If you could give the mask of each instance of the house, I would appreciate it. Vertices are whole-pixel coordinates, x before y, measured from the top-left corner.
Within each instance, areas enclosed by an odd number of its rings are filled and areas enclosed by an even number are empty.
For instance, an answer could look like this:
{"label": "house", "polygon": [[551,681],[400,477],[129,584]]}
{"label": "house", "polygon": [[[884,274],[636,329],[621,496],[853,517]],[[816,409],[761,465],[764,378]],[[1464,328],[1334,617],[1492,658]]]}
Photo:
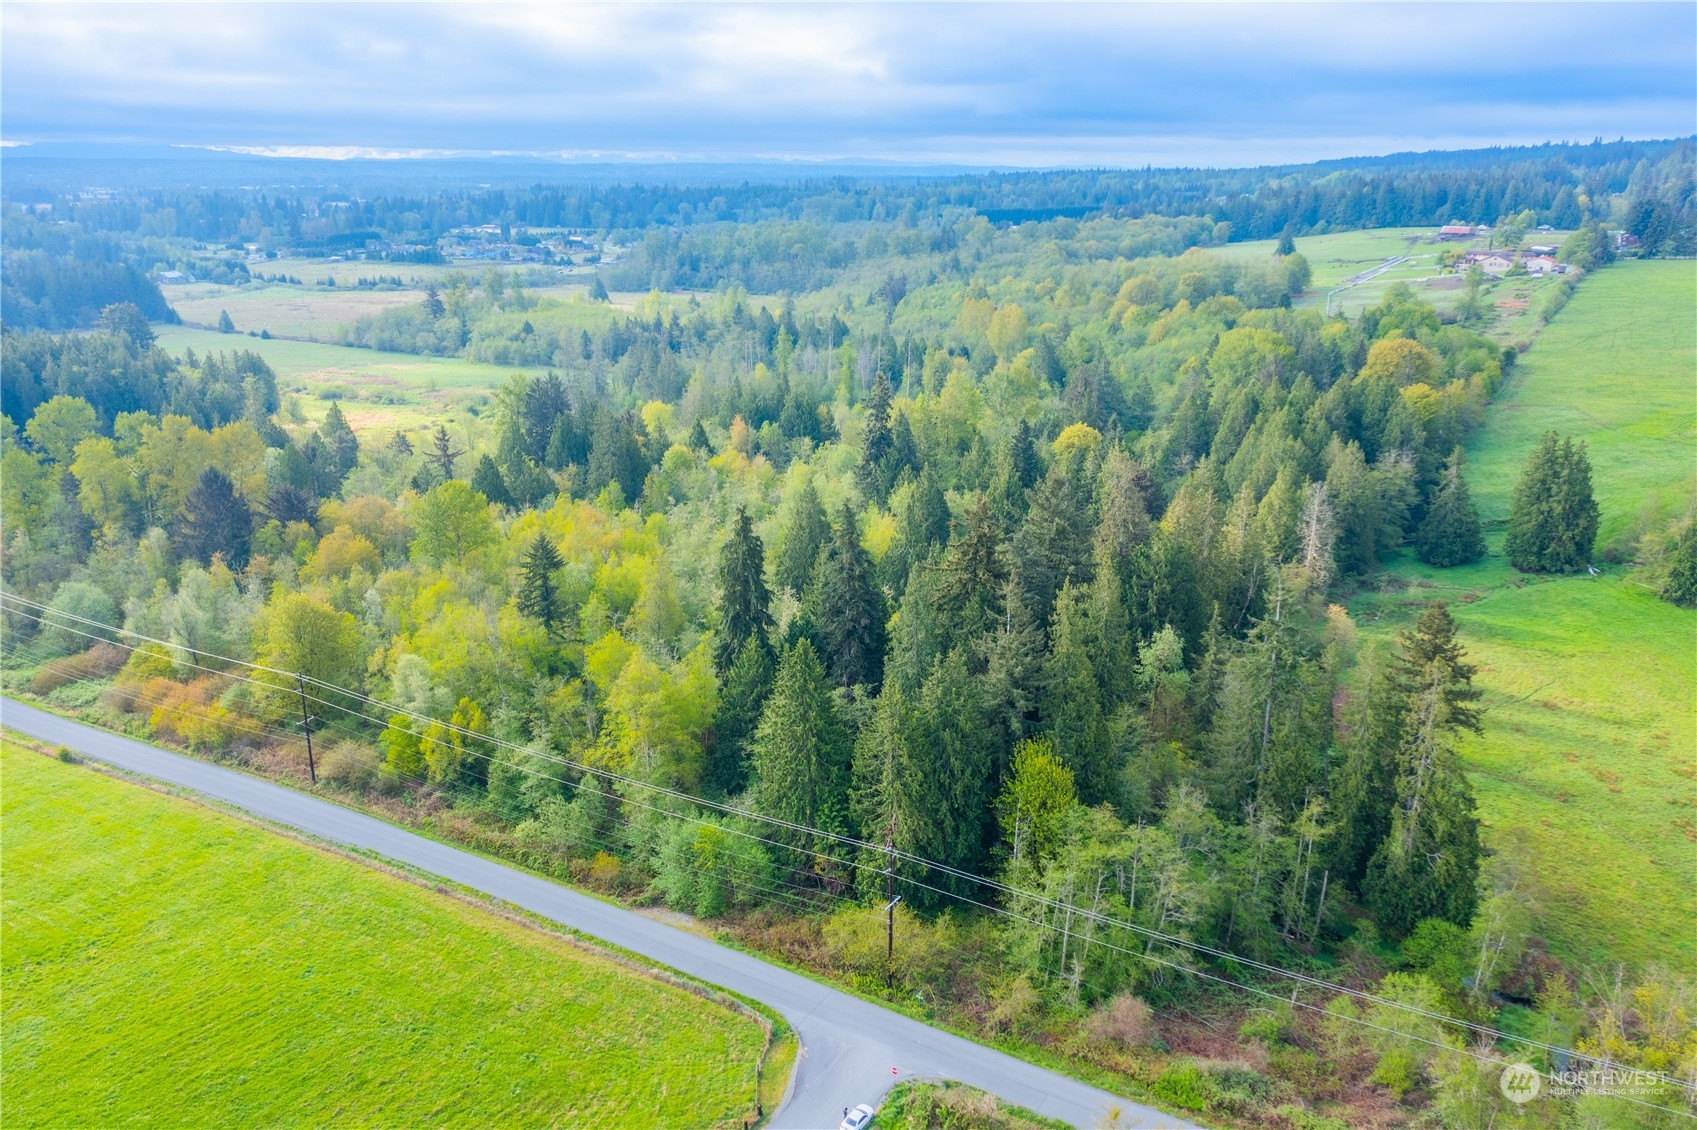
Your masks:
{"label": "house", "polygon": [[161,272],[156,277],[156,282],[160,285],[180,285],[195,282],[193,275],[180,271],[170,270]]}
{"label": "house", "polygon": [[1634,249],[1640,247],[1641,243],[1640,239],[1634,235],[1626,231],[1622,231],[1617,234],[1617,250],[1625,250]]}
{"label": "house", "polygon": [[1539,256],[1547,256],[1554,257],[1557,253],[1559,249],[1557,245],[1531,245],[1529,250],[1532,255]]}
{"label": "house", "polygon": [[1537,255],[1526,258],[1523,264],[1529,275],[1538,276],[1560,272],[1560,268],[1555,259],[1547,255]]}
{"label": "house", "polygon": [[1472,251],[1465,256],[1464,261],[1467,266],[1478,265],[1486,273],[1495,275],[1506,274],[1515,265],[1511,252],[1497,251]]}
{"label": "house", "polygon": [[1475,229],[1470,225],[1449,224],[1441,227],[1438,234],[1438,239],[1446,241],[1471,239],[1475,234]]}

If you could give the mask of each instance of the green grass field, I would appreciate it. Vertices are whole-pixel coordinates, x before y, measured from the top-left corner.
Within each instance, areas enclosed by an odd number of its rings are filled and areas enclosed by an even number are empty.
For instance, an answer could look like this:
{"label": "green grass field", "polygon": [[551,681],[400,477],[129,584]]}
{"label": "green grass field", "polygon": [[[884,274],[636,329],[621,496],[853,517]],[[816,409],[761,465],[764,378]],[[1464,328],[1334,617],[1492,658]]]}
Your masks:
{"label": "green grass field", "polygon": [[220,286],[213,284],[195,284],[173,289],[170,302],[185,323],[216,329],[221,312],[228,312],[238,332],[268,330],[272,335],[334,342],[337,328],[393,306],[419,303],[419,292],[410,290],[378,291],[342,287],[326,289],[277,285]]}
{"label": "green grass field", "polygon": [[[1431,227],[1362,230],[1301,237],[1296,240],[1296,249],[1308,259],[1314,276],[1309,293],[1295,300],[1296,307],[1325,307],[1330,295],[1332,312],[1357,316],[1361,310],[1381,302],[1388,287],[1399,282],[1412,286],[1420,297],[1442,311],[1451,308],[1459,296],[1462,280],[1458,274],[1441,275],[1437,257],[1449,248],[1485,248],[1484,237],[1464,242],[1437,242]],[[1481,330],[1503,341],[1529,338],[1532,334],[1530,309],[1535,309],[1538,292],[1555,283],[1553,279],[1532,280],[1522,275],[1489,285],[1485,295],[1492,314]],[[1209,249],[1208,254],[1242,262],[1263,261],[1272,255],[1278,240],[1256,240]],[[1347,280],[1399,255],[1408,259],[1371,279],[1333,294]],[[1559,244],[1567,233],[1548,232],[1529,235],[1527,242]]]}
{"label": "green grass field", "polygon": [[3,978],[4,1118],[6,1126],[603,1126],[607,1127],[740,1126],[749,1106],[762,1033],[753,1021],[518,923],[220,813],[6,743],[0,750],[3,773]]}
{"label": "green grass field", "polygon": [[[1404,592],[1366,594],[1351,601],[1351,611],[1370,633],[1387,635],[1408,625],[1419,606],[1434,598],[1449,601],[1486,693],[1486,733],[1461,744],[1477,792],[1487,846],[1523,849],[1535,875],[1538,927],[1559,956],[1581,963],[1661,964],[1697,974],[1697,704],[1697,613],[1661,602],[1618,566],[1597,577],[1538,578],[1517,574],[1501,556],[1501,529],[1490,535],[1493,556],[1475,566],[1437,571],[1404,558],[1392,571],[1413,587]],[[1606,542],[1628,529],[1642,510],[1672,514],[1690,500],[1697,442],[1693,426],[1697,332],[1697,277],[1688,263],[1627,263],[1594,273],[1536,342],[1469,446],[1468,480],[1487,523],[1506,520],[1514,482],[1538,435],[1551,426],[1588,441]]]}
{"label": "green grass field", "polygon": [[1584,439],[1589,446],[1594,488],[1602,514],[1601,547],[1627,531],[1647,505],[1650,519],[1666,518],[1685,505],[1697,490],[1697,267],[1687,261],[1627,262],[1593,273],[1523,358],[1469,449],[1468,480],[1484,521],[1505,521],[1522,463],[1540,435],[1551,428]]}
{"label": "green grass field", "polygon": [[278,374],[280,387],[300,393],[300,404],[309,421],[321,421],[332,399],[339,400],[351,426],[358,432],[385,434],[395,429],[416,429],[437,420],[460,418],[470,406],[486,404],[491,392],[522,370],[459,359],[384,352],[328,344],[221,334],[178,326],[155,326],[160,346],[177,355],[189,347],[200,353],[246,349],[262,355]]}

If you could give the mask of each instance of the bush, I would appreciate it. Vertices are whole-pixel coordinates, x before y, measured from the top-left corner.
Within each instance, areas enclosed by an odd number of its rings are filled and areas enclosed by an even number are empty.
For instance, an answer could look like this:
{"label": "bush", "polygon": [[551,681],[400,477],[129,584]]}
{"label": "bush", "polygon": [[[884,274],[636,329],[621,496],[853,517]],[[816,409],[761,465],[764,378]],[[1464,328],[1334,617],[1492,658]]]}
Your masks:
{"label": "bush", "polygon": [[67,581],[59,587],[51,602],[37,641],[47,653],[57,656],[69,655],[83,650],[90,642],[90,637],[109,640],[112,634],[83,621],[93,621],[98,625],[116,624],[119,617],[117,607],[104,590],[90,583],[81,581]]}
{"label": "bush", "polygon": [[374,748],[359,742],[343,739],[317,751],[318,775],[321,779],[339,782],[357,789],[367,789],[377,780],[381,761]]}
{"label": "bush", "polygon": [[1153,1032],[1150,1007],[1139,997],[1128,993],[1118,996],[1090,1016],[1086,1022],[1086,1030],[1094,1039],[1114,1042],[1127,1049],[1148,1046]]}
{"label": "bush", "polygon": [[112,644],[98,643],[86,651],[43,664],[31,681],[30,692],[42,695],[68,684],[85,680],[104,678],[117,672],[126,663],[127,653]]}
{"label": "bush", "polygon": [[1206,1112],[1211,1103],[1211,1090],[1207,1076],[1193,1063],[1181,1062],[1169,1065],[1156,1080],[1150,1089],[1157,1099],[1183,1109]]}
{"label": "bush", "polygon": [[69,764],[80,764],[82,760],[78,754],[67,746],[59,746],[56,752],[56,756],[59,761]]}

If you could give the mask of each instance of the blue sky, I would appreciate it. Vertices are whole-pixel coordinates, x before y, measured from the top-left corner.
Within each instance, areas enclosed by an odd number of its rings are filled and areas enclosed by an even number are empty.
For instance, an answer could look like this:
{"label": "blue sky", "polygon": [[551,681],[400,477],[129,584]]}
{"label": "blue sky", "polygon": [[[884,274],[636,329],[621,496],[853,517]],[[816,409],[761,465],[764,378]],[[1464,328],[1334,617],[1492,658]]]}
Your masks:
{"label": "blue sky", "polygon": [[521,152],[607,160],[859,159],[1014,166],[1185,164],[1245,165],[1430,148],[1692,134],[1697,128],[1697,4],[756,6],[48,5],[4,3],[0,61],[0,135],[6,142],[125,141],[324,155]]}

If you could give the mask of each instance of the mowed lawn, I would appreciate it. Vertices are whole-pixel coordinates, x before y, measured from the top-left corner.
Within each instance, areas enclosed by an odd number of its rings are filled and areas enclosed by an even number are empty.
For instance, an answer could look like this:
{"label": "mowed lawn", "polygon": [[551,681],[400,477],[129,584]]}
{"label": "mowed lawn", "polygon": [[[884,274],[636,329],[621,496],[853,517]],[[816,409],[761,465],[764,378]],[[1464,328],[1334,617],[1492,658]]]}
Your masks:
{"label": "mowed lawn", "polygon": [[551,1126],[675,1127],[743,1124],[763,1036],[754,1021],[486,911],[203,807],[7,744],[0,748],[4,777],[0,1035],[4,1073],[0,1112],[6,1126]]}
{"label": "mowed lawn", "polygon": [[[1485,733],[1460,743],[1478,796],[1487,846],[1521,852],[1531,867],[1539,930],[1558,955],[1581,964],[1662,964],[1697,975],[1697,657],[1697,614],[1660,601],[1620,566],[1606,567],[1600,577],[1533,578],[1514,572],[1503,557],[1500,526],[1489,538],[1493,556],[1475,566],[1439,571],[1404,558],[1393,569],[1413,586],[1402,593],[1363,595],[1350,608],[1368,631],[1386,636],[1405,627],[1425,601],[1448,600],[1486,693]],[[1692,416],[1697,403],[1697,286],[1689,263],[1631,263],[1594,273],[1538,340],[1469,447],[1468,480],[1486,522],[1504,522],[1521,466],[1540,433],[1552,427],[1589,443],[1604,530],[1599,545],[1627,530],[1642,510],[1665,516],[1688,504],[1697,449]]]}

